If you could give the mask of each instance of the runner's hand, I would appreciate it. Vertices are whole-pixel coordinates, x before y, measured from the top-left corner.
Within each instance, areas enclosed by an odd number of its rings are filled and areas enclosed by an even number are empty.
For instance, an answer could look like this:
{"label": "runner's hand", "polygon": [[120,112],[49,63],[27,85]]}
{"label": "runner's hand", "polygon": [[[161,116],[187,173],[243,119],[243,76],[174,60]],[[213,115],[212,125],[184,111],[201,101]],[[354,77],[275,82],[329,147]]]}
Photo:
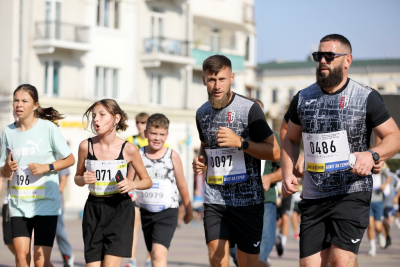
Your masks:
{"label": "runner's hand", "polygon": [[381,172],[383,168],[384,164],[384,161],[379,161],[379,162],[374,164],[373,169],[373,174],[377,174]]}
{"label": "runner's hand", "polygon": [[193,170],[195,174],[200,174],[202,173],[204,168],[205,168],[205,160],[204,156],[202,156],[194,158],[192,165]]}
{"label": "runner's hand", "polygon": [[94,184],[97,180],[96,175],[95,177],[95,172],[93,171],[87,171],[89,172],[84,172],[83,176],[83,180],[85,184]]}
{"label": "runner's hand", "polygon": [[11,174],[7,176],[11,176],[12,174],[12,172],[16,171],[18,169],[18,165],[16,160],[11,160],[12,156],[12,152],[9,152],[8,156],[7,156],[5,164],[3,168],[4,175],[5,174]]}
{"label": "runner's hand", "polygon": [[125,179],[118,183],[117,182],[117,187],[119,190],[120,194],[128,193],[129,192],[135,189],[136,189],[135,182],[128,180],[124,177]]}
{"label": "runner's hand", "polygon": [[271,183],[271,181],[268,174],[264,175],[260,178],[262,179],[262,184],[264,191],[268,191],[270,187]]}
{"label": "runner's hand", "polygon": [[298,183],[297,178],[293,175],[289,176],[291,177],[285,177],[282,183],[282,195],[283,197],[287,197],[299,191],[297,187],[298,187]]}
{"label": "runner's hand", "polygon": [[226,127],[219,127],[219,129],[217,132],[217,138],[218,146],[223,147],[232,147],[241,148],[242,144],[242,142],[241,137],[237,135],[230,129]]}
{"label": "runner's hand", "polygon": [[370,175],[371,171],[373,168],[375,163],[370,152],[366,151],[367,152],[356,152],[352,153],[356,156],[356,162],[354,167],[351,171],[351,172],[360,176],[365,176]]}
{"label": "runner's hand", "polygon": [[44,174],[44,173],[49,171],[49,167],[48,164],[31,163],[26,165],[30,168],[30,170],[33,175],[39,175]]}
{"label": "runner's hand", "polygon": [[186,213],[183,219],[184,223],[187,224],[193,219],[193,213],[191,212],[186,212]]}

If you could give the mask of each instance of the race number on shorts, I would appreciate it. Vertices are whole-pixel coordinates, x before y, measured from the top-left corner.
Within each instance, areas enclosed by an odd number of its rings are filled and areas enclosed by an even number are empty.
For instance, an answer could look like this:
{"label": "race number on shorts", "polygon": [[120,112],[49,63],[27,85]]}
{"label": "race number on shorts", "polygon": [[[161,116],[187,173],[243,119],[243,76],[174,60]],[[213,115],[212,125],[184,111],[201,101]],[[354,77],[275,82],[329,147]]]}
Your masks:
{"label": "race number on shorts", "polygon": [[247,180],[247,175],[244,156],[244,152],[235,148],[222,148],[220,149],[205,149],[207,156],[208,160],[207,167],[207,183],[210,184],[223,185],[225,184],[242,182]]}

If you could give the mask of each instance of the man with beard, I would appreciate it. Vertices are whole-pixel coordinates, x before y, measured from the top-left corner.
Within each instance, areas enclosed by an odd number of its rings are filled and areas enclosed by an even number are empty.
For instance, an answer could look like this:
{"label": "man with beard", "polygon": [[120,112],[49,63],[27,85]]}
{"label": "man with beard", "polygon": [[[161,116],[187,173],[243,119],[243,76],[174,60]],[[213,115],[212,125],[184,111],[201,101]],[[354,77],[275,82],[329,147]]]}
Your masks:
{"label": "man with beard", "polygon": [[[372,186],[371,171],[375,164],[390,158],[400,150],[400,132],[396,124],[389,114],[378,92],[371,88],[362,85],[346,77],[352,61],[351,45],[346,37],[336,34],[330,34],[321,39],[318,52],[313,52],[313,58],[318,64],[316,75],[317,82],[309,87],[300,91],[292,100],[289,110],[289,122],[286,136],[282,145],[283,196],[297,192],[297,179],[293,172],[293,167],[299,156],[301,140],[304,145],[304,159],[305,163],[302,199],[299,205],[302,215],[300,230],[300,266],[326,266],[329,258],[330,266],[354,266],[360,243],[369,222],[369,214]],[[371,131],[383,140],[373,150],[369,149]],[[356,155],[356,162],[352,169],[349,165],[349,153]]]}
{"label": "man with beard", "polygon": [[268,266],[265,262],[259,261],[260,245],[262,234],[264,208],[263,204],[264,198],[261,176],[261,159],[278,161],[280,152],[279,146],[270,128],[260,107],[257,103],[231,91],[231,85],[234,80],[234,73],[232,73],[231,61],[226,57],[221,55],[215,55],[206,59],[203,63],[203,82],[207,89],[209,100],[197,110],[196,119],[201,145],[199,156],[193,160],[193,170],[198,175],[207,166],[207,173],[205,181],[204,221],[205,235],[209,253],[210,266],[229,266],[229,247],[237,246],[237,258],[240,267]]}

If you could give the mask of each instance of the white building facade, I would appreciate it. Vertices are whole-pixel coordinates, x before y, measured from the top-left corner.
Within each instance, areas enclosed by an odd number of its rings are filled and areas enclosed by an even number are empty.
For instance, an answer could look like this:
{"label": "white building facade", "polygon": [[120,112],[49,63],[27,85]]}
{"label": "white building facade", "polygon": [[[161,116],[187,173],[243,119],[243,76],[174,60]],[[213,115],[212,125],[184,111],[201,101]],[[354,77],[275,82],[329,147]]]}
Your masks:
{"label": "white building facade", "polygon": [[[235,92],[256,98],[260,96],[260,89],[256,83],[255,43],[256,37],[253,14],[253,0],[238,0],[234,2],[227,0],[35,0],[0,1],[0,31],[4,40],[0,44],[0,102],[0,125],[1,129],[12,122],[12,93],[19,84],[26,83],[34,85],[38,90],[41,107],[52,106],[67,117],[59,123],[61,131],[77,159],[78,143],[94,134],[83,129],[82,115],[92,102],[104,98],[114,98],[129,117],[129,129],[119,135],[123,139],[137,133],[134,117],[140,112],[165,114],[171,121],[167,143],[181,155],[190,192],[192,193],[193,183],[191,165],[195,150],[200,146],[195,121],[195,110],[208,99],[201,78],[201,64],[204,59],[213,54],[224,54],[232,60],[235,82],[232,88]],[[76,170],[73,166],[65,193],[66,207],[73,211],[82,209],[88,194],[87,187],[77,187],[72,180]],[[230,12],[220,12],[229,8]]]}

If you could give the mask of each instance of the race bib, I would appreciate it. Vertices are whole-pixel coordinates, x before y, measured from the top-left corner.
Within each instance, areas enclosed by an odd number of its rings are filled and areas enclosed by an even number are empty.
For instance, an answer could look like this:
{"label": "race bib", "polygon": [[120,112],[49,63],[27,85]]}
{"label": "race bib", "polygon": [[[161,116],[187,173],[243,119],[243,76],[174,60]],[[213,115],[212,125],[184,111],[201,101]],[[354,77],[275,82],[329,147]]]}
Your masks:
{"label": "race bib", "polygon": [[33,198],[31,199],[40,198],[45,198],[45,177],[42,175],[33,175],[27,166],[25,167],[18,167],[17,171],[14,172],[11,184],[11,189],[10,194],[11,198],[24,199]]}
{"label": "race bib", "polygon": [[159,212],[164,210],[170,207],[172,203],[171,193],[172,191],[172,186],[173,186],[169,180],[153,180],[153,184],[151,188],[146,190],[135,190],[137,194],[137,201],[141,207],[151,212]]}
{"label": "race bib", "polygon": [[340,170],[349,168],[348,159],[350,152],[347,135],[347,131],[340,131],[336,132],[319,134],[303,133],[304,154],[305,160],[305,170],[312,172],[327,172]]}
{"label": "race bib", "polygon": [[89,160],[85,160],[85,166],[87,171],[94,171],[96,176],[97,180],[94,184],[89,184],[89,190],[92,194],[97,195],[109,195],[119,193],[119,191],[116,185],[117,183],[115,179],[115,176],[118,170],[121,170],[123,176],[126,178],[127,172],[127,168],[128,164],[127,164],[126,160],[115,160],[107,161]]}
{"label": "race bib", "polygon": [[242,182],[247,180],[247,175],[245,163],[244,155],[243,151],[236,148],[222,148],[220,149],[205,149],[207,156],[208,160],[207,169],[207,184],[225,185],[225,184]]}

